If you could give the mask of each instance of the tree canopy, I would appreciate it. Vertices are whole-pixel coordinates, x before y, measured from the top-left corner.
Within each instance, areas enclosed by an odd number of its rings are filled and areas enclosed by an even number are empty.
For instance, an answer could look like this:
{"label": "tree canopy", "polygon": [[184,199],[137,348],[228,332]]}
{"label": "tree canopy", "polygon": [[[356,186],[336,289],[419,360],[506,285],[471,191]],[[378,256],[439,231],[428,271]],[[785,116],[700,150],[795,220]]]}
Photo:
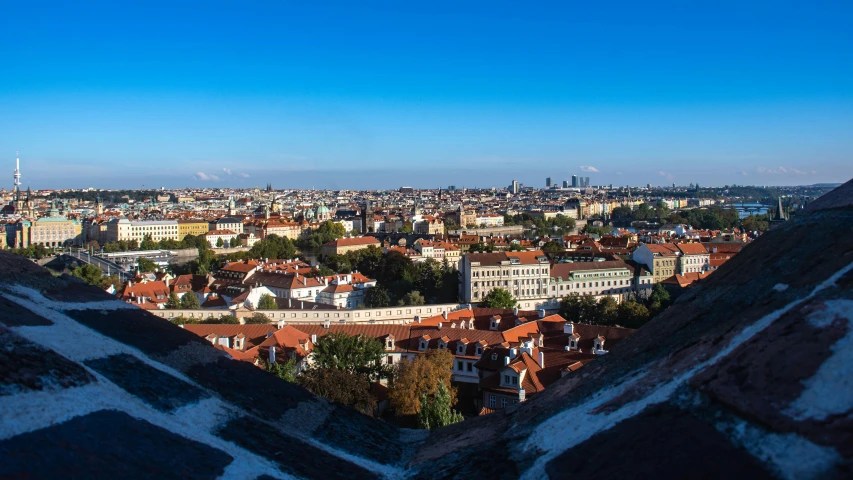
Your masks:
{"label": "tree canopy", "polygon": [[185,292],[181,297],[181,309],[200,309],[200,304],[198,299],[194,292]]}
{"label": "tree canopy", "polygon": [[97,266],[90,264],[85,264],[75,269],[70,273],[74,276],[80,278],[87,283],[91,285],[100,285],[102,280],[103,274],[102,270]]}
{"label": "tree canopy", "polygon": [[358,335],[351,335],[344,332],[331,332],[318,339],[314,346],[312,353],[312,366],[318,368],[328,368],[340,370],[350,373],[359,373],[366,374],[373,378],[378,378],[385,373],[381,361],[385,351],[384,346],[379,340],[362,334]]}
{"label": "tree canopy", "polygon": [[261,310],[274,310],[278,308],[278,305],[275,300],[274,297],[268,294],[263,294],[259,299],[257,308]]}
{"label": "tree canopy", "polygon": [[425,392],[423,394],[420,401],[421,407],[419,414],[419,424],[421,428],[428,429],[439,428],[451,424],[460,422],[464,420],[462,414],[452,409],[450,393],[443,381],[439,381],[436,393],[431,395]]}
{"label": "tree canopy", "polygon": [[484,297],[480,303],[483,308],[491,308],[512,309],[517,305],[517,301],[510,292],[502,288],[494,288]]}
{"label": "tree canopy", "polygon": [[450,407],[456,404],[456,388],[448,387],[451,383],[453,356],[447,349],[431,349],[425,354],[417,357],[411,362],[402,362],[398,363],[389,388],[389,398],[398,415],[413,415],[421,413],[422,401],[425,395],[430,398],[438,394],[440,384],[446,385],[450,400]]}

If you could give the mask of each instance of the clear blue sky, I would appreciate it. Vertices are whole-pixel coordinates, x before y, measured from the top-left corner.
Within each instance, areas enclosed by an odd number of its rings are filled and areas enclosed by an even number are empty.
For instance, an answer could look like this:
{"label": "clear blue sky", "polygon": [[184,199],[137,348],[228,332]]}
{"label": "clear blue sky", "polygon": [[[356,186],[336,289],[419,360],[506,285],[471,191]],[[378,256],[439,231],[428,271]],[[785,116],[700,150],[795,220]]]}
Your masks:
{"label": "clear blue sky", "polygon": [[853,173],[853,2],[689,2],[665,2],[221,2],[107,2],[3,2],[0,17],[0,185],[10,189],[15,150],[21,150],[23,183],[37,188],[226,185],[245,187],[271,183],[278,188],[373,188],[507,185],[512,178],[540,187],[548,175],[559,181],[577,173],[590,176],[593,184],[803,184],[846,181]]}

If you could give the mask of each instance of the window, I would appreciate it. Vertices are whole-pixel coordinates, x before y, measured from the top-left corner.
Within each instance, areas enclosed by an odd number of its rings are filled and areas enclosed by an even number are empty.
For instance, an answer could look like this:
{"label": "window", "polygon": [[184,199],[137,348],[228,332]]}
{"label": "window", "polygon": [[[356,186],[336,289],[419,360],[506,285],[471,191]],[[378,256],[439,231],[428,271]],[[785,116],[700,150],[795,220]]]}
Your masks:
{"label": "window", "polygon": [[464,365],[462,361],[458,361],[457,364],[457,370],[459,371],[463,371],[464,369]]}
{"label": "window", "polygon": [[510,376],[508,375],[504,375],[504,383],[506,384],[510,384]]}
{"label": "window", "polygon": [[495,408],[496,406],[496,399],[494,395],[490,395],[489,398],[489,407],[491,408]]}
{"label": "window", "polygon": [[513,376],[512,379],[512,383],[513,385],[517,385],[518,383],[518,377]]}
{"label": "window", "polygon": [[507,406],[507,399],[506,397],[502,397],[501,400],[501,408],[506,408]]}
{"label": "window", "polygon": [[467,370],[468,372],[472,372],[473,368],[473,364],[469,362],[467,364]]}

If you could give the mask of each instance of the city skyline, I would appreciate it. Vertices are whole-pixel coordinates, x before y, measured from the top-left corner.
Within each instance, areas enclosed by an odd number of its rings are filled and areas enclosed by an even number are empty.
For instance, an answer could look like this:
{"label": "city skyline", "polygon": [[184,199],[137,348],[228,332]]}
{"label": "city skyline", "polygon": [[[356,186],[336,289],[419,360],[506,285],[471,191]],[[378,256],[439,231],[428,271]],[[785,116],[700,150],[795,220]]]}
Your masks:
{"label": "city skyline", "polygon": [[548,175],[561,182],[575,174],[593,177],[593,184],[727,184],[788,185],[838,182],[853,177],[853,146],[848,138],[853,125],[853,69],[849,60],[853,40],[846,29],[852,6],[840,3],[802,8],[758,2],[714,6],[614,4],[604,8],[591,5],[480,3],[417,6],[378,2],[369,9],[348,4],[227,6],[187,3],[164,10],[111,4],[86,6],[10,4],[0,26],[0,47],[10,74],[0,77],[0,160],[20,149],[29,172],[22,183],[41,188],[235,185],[245,187],[268,182],[291,188],[393,188],[406,183],[418,187],[446,185],[503,186],[512,178],[538,187]]}

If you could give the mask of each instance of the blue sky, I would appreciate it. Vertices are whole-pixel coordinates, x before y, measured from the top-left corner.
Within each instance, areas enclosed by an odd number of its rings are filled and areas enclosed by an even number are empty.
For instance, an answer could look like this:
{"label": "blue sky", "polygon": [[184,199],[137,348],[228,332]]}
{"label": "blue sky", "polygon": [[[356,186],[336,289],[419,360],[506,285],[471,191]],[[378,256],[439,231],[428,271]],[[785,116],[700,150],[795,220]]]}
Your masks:
{"label": "blue sky", "polygon": [[0,185],[10,188],[15,150],[21,150],[23,183],[38,188],[87,187],[111,188],[273,185],[278,188],[375,188],[459,186],[505,186],[513,177],[528,185],[543,186],[546,175],[560,181],[582,173],[595,184],[803,184],[845,181],[853,176],[853,2],[366,2],[151,2],[136,7],[120,2],[5,2],[0,9],[0,161]]}

